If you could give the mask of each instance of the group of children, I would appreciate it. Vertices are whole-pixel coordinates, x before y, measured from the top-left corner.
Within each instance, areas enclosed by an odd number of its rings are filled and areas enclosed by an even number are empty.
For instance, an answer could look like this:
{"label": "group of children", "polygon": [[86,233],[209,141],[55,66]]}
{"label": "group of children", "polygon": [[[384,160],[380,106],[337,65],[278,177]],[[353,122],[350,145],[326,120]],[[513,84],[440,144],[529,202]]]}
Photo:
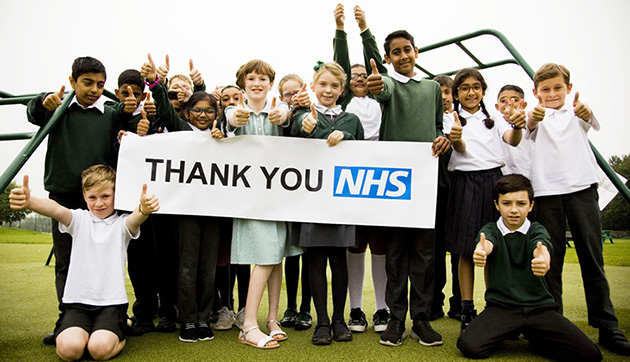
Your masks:
{"label": "group of children", "polygon": [[[442,337],[429,322],[444,316],[445,252],[450,251],[454,284],[448,316],[462,320],[458,347],[466,357],[486,358],[501,341],[523,334],[535,348],[558,359],[596,361],[602,358],[597,346],[561,314],[565,218],[569,223],[580,258],[590,325],[600,329],[599,344],[618,354],[630,355],[630,345],[618,326],[604,273],[594,159],[585,132],[600,125],[575,92],[573,104],[564,102],[572,87],[566,67],[545,63],[534,76],[534,93],[540,102],[527,113],[522,89],[513,85],[502,87],[493,113],[483,103],[488,86],[478,69],[462,69],[454,77],[440,76],[434,80],[423,79],[416,71],[417,50],[412,36],[402,29],[386,36],[384,47],[385,66],[361,8],[353,8],[363,43],[364,63],[350,65],[342,4],[335,8],[334,62],[317,63],[310,87],[316,101],[312,102],[305,82],[293,73],[279,81],[279,99],[268,100],[276,76],[272,67],[262,60],[250,60],[236,71],[236,84],[206,92],[203,78],[190,60],[190,79],[179,74],[168,79],[169,59],[158,68],[150,56],[141,69],[122,72],[116,92],[120,102],[105,105],[101,96],[107,75],[100,61],[89,57],[75,59],[70,81],[76,95],[49,136],[44,179],[50,200],[31,197],[27,181],[10,195],[12,208],[28,208],[52,218],[57,292],[61,313],[53,336],[61,359],[77,360],[86,348],[95,359],[110,359],[124,347],[126,332],[174,331],[176,318],[180,324],[179,339],[185,342],[214,339],[211,323],[215,311],[215,330],[240,328],[238,342],[262,349],[278,348],[289,336],[280,327],[311,328],[310,301],[312,295],[317,319],[311,343],[321,345],[352,340],[352,332],[364,332],[368,326],[362,304],[366,246],[371,248],[376,308],[372,322],[383,346],[400,346],[407,335],[405,324],[408,310],[412,325],[410,336],[425,346],[442,345]],[[146,134],[181,131],[210,132],[214,139],[243,135],[324,138],[330,148],[344,140],[430,142],[440,165],[435,229],[368,227],[178,215],[149,215],[159,209],[157,197],[142,190],[140,204],[130,215],[113,210],[114,172],[118,142],[126,131]],[[62,102],[63,89],[58,93],[43,94],[28,103],[28,121],[43,127]],[[146,245],[133,254],[129,246],[129,270],[136,297],[132,327],[127,326],[124,275],[127,246],[144,234],[150,235]],[[487,306],[478,316],[473,302],[474,265],[485,268]],[[278,318],[283,260],[286,256],[288,306],[280,322]],[[257,319],[265,285],[269,289],[266,333],[259,328]],[[333,313],[328,316],[326,265],[330,265]],[[239,314],[235,315],[232,293],[236,273],[239,278]],[[302,258],[302,304],[297,311],[299,254]],[[346,293],[350,295],[350,322],[345,324]],[[107,263],[93,254],[107,255]]]}

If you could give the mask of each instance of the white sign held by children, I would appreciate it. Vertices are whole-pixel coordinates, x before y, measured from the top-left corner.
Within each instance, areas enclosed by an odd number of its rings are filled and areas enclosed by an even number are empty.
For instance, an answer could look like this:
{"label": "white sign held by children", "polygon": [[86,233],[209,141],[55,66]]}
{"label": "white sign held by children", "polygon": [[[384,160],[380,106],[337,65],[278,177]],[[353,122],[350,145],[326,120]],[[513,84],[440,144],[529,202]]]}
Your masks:
{"label": "white sign held by children", "polygon": [[241,136],[218,140],[212,139],[210,132],[175,132],[141,137],[130,134],[123,137],[118,162],[115,200],[117,210],[133,210],[138,204],[138,193],[145,182],[149,192],[157,194],[161,207],[159,213],[234,217],[254,219],[340,224],[393,226],[421,228],[434,228],[438,160],[431,155],[431,143],[395,142],[344,141],[333,147],[328,147],[326,140],[282,137]]}

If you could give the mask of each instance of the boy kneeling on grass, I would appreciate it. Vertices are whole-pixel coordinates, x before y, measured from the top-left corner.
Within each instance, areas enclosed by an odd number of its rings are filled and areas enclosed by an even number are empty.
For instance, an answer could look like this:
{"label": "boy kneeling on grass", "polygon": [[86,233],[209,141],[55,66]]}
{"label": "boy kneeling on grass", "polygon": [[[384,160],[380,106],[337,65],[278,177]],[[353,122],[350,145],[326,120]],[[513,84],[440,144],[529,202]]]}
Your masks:
{"label": "boy kneeling on grass", "polygon": [[45,216],[51,217],[59,222],[59,231],[72,234],[72,247],[71,262],[62,300],[62,311],[55,327],[56,352],[65,362],[81,359],[86,349],[94,360],[107,360],[117,355],[125,345],[124,328],[126,324],[128,302],[125,287],[126,250],[130,240],[138,238],[140,226],[152,212],[159,210],[159,203],[157,197],[146,192],[146,183],[143,187],[139,206],[130,214],[117,214],[114,208],[115,171],[108,165],[94,165],[82,172],[82,191],[89,210],[74,209],[70,210],[49,199],[44,199],[31,196],[28,184],[28,176],[24,176],[23,187],[13,189],[9,197],[10,207],[14,209],[29,209]]}
{"label": "boy kneeling on grass", "polygon": [[478,317],[474,319],[458,340],[457,346],[467,358],[487,358],[502,341],[522,333],[535,349],[540,353],[561,361],[602,361],[602,356],[597,346],[576,326],[558,312],[558,307],[548,289],[544,276],[549,271],[551,242],[548,232],[540,223],[528,221],[527,217],[533,206],[533,190],[529,179],[519,174],[511,174],[501,178],[494,187],[495,205],[501,216],[498,221],[486,224],[480,231],[473,257],[476,266],[487,268],[486,308]]}

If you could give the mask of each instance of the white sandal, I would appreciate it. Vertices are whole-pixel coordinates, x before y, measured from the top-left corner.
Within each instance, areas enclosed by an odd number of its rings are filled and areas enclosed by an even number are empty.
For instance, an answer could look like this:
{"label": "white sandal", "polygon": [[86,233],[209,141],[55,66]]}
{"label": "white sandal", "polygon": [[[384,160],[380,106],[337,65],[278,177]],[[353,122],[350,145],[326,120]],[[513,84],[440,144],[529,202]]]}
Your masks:
{"label": "white sandal", "polygon": [[[287,334],[282,330],[278,330],[274,331],[269,331],[269,336],[271,337],[278,342],[287,340],[288,338]],[[279,327],[280,327],[280,323],[278,321],[274,320],[267,320],[267,325],[270,323],[274,323]]]}
{"label": "white sandal", "polygon": [[[256,343],[248,341],[246,337],[249,332],[260,327],[254,326],[246,330],[241,329],[241,334],[238,339],[239,342],[256,348],[263,349],[270,349],[277,348],[280,346],[275,339],[269,336],[266,336]],[[276,345],[267,345],[269,342],[273,342],[276,341]]]}

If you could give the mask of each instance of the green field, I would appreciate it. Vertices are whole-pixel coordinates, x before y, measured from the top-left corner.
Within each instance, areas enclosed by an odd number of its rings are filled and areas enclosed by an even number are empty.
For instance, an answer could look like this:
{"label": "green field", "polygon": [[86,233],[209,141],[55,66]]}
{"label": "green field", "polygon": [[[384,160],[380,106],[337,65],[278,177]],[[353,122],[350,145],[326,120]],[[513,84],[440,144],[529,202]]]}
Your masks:
{"label": "green field", "polygon": [[[444,336],[444,345],[440,347],[425,347],[410,339],[406,340],[401,347],[385,347],[378,344],[379,337],[370,327],[366,333],[354,335],[354,341],[347,343],[334,343],[330,346],[314,346],[309,343],[312,330],[302,331],[286,330],[290,338],[276,350],[262,351],[237,343],[237,329],[223,332],[215,332],[215,340],[191,344],[179,342],[177,333],[167,334],[152,333],[141,337],[129,337],[125,348],[115,361],[247,361],[267,359],[290,361],[408,361],[466,361],[454,346],[459,332],[459,323],[446,317],[431,323]],[[54,266],[43,266],[51,247],[51,235],[0,227],[0,335],[0,361],[58,361],[54,347],[42,345],[41,338],[52,330],[58,314],[54,286]],[[630,240],[616,239],[614,244],[605,244],[606,271],[611,285],[611,295],[620,323],[620,327],[628,333],[630,327]],[[567,263],[565,267],[565,315],[582,329],[592,340],[597,341],[597,330],[587,325],[583,290],[574,249],[567,250]],[[518,341],[505,343],[492,358],[493,361],[543,361],[547,360],[532,353],[526,340],[522,339]],[[369,317],[374,312],[373,291],[370,276],[367,272],[364,299],[364,310]],[[478,310],[483,308],[483,280],[479,272],[476,278],[475,300]],[[621,361],[625,359],[602,350],[605,361]],[[126,281],[130,303],[134,300],[130,283]],[[286,296],[283,290],[281,301],[281,314],[286,304]],[[262,303],[260,316],[266,315],[266,304]],[[264,329],[264,318],[260,317],[259,322]],[[444,290],[450,291],[450,282]]]}

